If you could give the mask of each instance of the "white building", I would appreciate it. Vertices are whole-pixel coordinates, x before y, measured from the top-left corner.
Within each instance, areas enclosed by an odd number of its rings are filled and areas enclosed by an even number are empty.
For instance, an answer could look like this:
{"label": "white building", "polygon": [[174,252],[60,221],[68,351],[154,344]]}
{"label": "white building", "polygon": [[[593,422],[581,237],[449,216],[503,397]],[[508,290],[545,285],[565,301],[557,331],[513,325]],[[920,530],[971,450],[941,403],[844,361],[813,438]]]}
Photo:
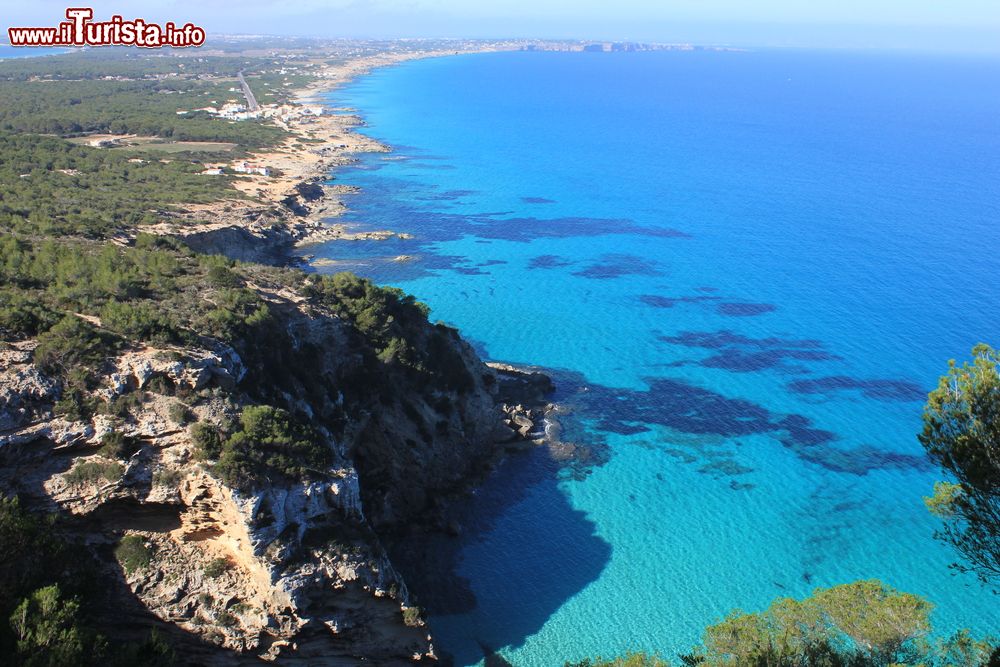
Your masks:
{"label": "white building", "polygon": [[246,161],[242,161],[233,166],[233,170],[238,173],[254,174],[262,175],[266,177],[272,176],[270,167],[249,163]]}
{"label": "white building", "polygon": [[248,111],[244,105],[236,103],[226,103],[219,109],[218,114],[221,117],[230,120],[241,120],[254,119],[260,117],[260,111]]}

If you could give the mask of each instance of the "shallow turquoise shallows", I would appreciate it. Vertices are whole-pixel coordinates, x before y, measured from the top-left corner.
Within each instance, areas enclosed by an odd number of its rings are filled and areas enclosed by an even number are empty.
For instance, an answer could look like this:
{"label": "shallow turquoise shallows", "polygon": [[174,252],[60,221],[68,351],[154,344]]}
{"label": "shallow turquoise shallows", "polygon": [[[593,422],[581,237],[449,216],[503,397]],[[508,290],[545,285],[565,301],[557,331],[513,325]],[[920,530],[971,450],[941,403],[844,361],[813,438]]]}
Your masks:
{"label": "shallow turquoise shallows", "polygon": [[429,609],[439,650],[470,666],[493,650],[518,667],[543,667],[639,648],[672,657],[698,643],[702,628],[732,609],[760,610],[777,596],[805,596],[814,588],[870,577],[930,598],[939,630],[1000,631],[1000,600],[974,578],[949,569],[958,554],[932,537],[937,525],[922,503],[939,473],[929,465],[916,438],[923,400],[952,357],[965,357],[976,342],[1000,340],[1000,61],[970,58],[866,53],[696,51],[616,54],[502,53],[430,59],[379,71],[330,96],[331,105],[355,107],[370,123],[364,131],[396,148],[337,174],[338,182],[362,186],[346,221],[365,227],[409,232],[413,240],[327,244],[307,251],[339,262],[316,270],[349,269],[414,293],[433,308],[432,317],[454,324],[490,358],[552,368],[572,415],[564,418],[564,439],[580,446],[568,462],[538,451],[509,459],[457,516],[463,537],[431,540],[423,558],[399,556],[421,605]]}

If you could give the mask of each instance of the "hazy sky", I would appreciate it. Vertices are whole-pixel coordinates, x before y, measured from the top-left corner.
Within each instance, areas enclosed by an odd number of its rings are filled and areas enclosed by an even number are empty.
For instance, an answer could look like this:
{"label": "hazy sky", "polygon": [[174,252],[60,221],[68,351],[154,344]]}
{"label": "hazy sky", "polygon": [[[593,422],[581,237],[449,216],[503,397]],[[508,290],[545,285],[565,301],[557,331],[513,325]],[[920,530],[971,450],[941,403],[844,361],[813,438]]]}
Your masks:
{"label": "hazy sky", "polygon": [[[144,0],[96,2],[70,2],[76,6],[91,4],[100,19],[118,12],[128,18],[140,17],[158,21],[195,22],[212,32],[290,34],[341,37],[545,37],[705,43],[756,46],[886,47],[1000,51],[1000,0]],[[63,15],[68,1],[34,0],[19,2],[4,0],[0,18],[6,25],[54,25]]]}

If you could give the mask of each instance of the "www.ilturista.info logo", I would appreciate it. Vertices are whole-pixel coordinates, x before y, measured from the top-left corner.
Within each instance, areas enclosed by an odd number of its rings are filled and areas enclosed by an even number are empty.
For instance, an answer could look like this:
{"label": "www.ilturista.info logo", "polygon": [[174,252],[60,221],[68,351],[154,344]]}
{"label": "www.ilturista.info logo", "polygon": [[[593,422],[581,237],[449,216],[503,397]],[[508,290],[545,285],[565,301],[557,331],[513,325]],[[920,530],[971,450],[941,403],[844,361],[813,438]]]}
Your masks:
{"label": "www.ilturista.info logo", "polygon": [[11,46],[65,46],[134,46],[148,48],[201,46],[205,40],[205,30],[190,23],[178,26],[171,22],[161,25],[140,19],[124,20],[122,16],[114,15],[109,21],[92,22],[93,8],[68,8],[65,13],[67,20],[54,27],[34,27],[8,28],[8,35]]}

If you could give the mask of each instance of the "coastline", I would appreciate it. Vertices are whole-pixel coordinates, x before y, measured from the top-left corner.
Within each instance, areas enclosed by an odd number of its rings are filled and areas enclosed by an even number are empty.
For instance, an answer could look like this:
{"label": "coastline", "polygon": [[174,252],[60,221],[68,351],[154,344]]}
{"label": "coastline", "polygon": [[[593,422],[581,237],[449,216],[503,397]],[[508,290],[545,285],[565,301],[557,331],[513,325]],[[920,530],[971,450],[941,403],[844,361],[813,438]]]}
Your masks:
{"label": "coastline", "polygon": [[[496,47],[479,47],[474,49],[456,50],[434,50],[365,56],[328,67],[317,75],[320,79],[304,88],[293,91],[294,103],[301,106],[322,104],[325,112],[314,121],[318,128],[300,125],[288,129],[303,132],[299,136],[308,139],[325,139],[324,143],[297,155],[305,172],[300,183],[315,183],[316,179],[331,180],[336,168],[356,163],[359,155],[369,153],[390,153],[394,148],[353,130],[366,125],[363,117],[354,109],[328,106],[322,97],[376,70],[415,60],[510,50]],[[323,223],[324,219],[342,216],[348,207],[345,201],[347,196],[361,191],[356,186],[328,185],[322,186],[322,196],[313,202],[310,208],[310,229],[295,243],[298,247],[335,239],[348,240],[381,240],[394,237],[405,238],[410,236],[389,230],[359,232],[351,230],[347,225]],[[273,156],[265,153],[261,157],[268,160]]]}
{"label": "coastline", "polygon": [[[297,265],[304,261],[293,250],[329,241],[408,239],[410,235],[387,229],[363,229],[333,220],[348,211],[347,197],[360,191],[359,187],[332,183],[337,168],[357,163],[361,154],[392,152],[393,147],[355,131],[366,122],[356,109],[329,106],[323,97],[375,70],[415,60],[481,53],[527,51],[552,51],[581,53],[589,48],[587,42],[530,40],[492,42],[459,42],[452,48],[379,53],[354,57],[319,69],[311,83],[292,91],[288,105],[300,108],[323,107],[322,115],[301,113],[274,119],[274,124],[292,134],[282,145],[249,154],[252,161],[272,168],[272,176],[249,176],[232,183],[245,198],[228,200],[197,206],[142,231],[178,237],[199,252],[227,255],[237,260]],[[697,50],[688,44],[658,44],[632,50]],[[713,46],[713,50],[739,50]],[[407,261],[413,258],[402,256],[396,261]]]}
{"label": "coastline", "polygon": [[299,262],[292,251],[296,248],[334,240],[381,240],[411,237],[391,230],[358,230],[349,225],[330,221],[348,211],[346,199],[359,191],[358,187],[330,183],[337,168],[356,163],[360,154],[391,152],[391,147],[355,131],[366,123],[353,109],[330,107],[320,97],[378,69],[414,60],[466,54],[515,50],[521,46],[477,45],[473,48],[386,53],[357,57],[322,69],[310,85],[293,91],[289,105],[298,107],[323,106],[322,115],[300,114],[274,120],[275,124],[292,134],[281,146],[249,154],[253,162],[269,166],[276,174],[270,177],[250,177],[234,181],[234,187],[248,199],[235,199],[195,206],[157,225],[144,228],[146,232],[176,236],[197,251],[224,254],[240,260],[287,264]]}
{"label": "coastline", "polygon": [[[492,46],[466,50],[439,50],[366,56],[329,67],[319,74],[319,80],[292,93],[298,105],[323,104],[327,113],[317,118],[330,134],[326,143],[311,150],[298,152],[304,172],[292,188],[316,184],[318,180],[332,180],[337,168],[357,163],[359,155],[367,153],[390,153],[392,147],[353,130],[366,124],[356,110],[327,106],[324,96],[378,69],[395,66],[409,61],[452,56],[518,50],[522,45],[503,47]],[[576,460],[580,456],[579,445],[562,440],[561,418],[572,410],[550,400],[556,389],[549,370],[533,365],[511,364],[501,360],[483,358],[484,363],[502,380],[500,402],[505,436],[498,454],[502,458],[510,453],[544,446],[553,460],[565,462]],[[390,230],[358,231],[345,224],[331,223],[328,219],[339,217],[349,210],[345,198],[362,190],[358,186],[324,185],[321,197],[314,202],[306,219],[298,223],[294,249],[330,241],[409,239],[411,235]],[[325,266],[336,265],[337,259],[322,259],[317,264]],[[260,153],[259,160],[281,156],[276,153]],[[470,479],[470,489],[482,482],[482,478]],[[352,112],[348,115],[335,115],[328,112],[345,110]],[[411,261],[411,256],[401,255],[393,261]],[[291,253],[284,260],[292,260]]]}

